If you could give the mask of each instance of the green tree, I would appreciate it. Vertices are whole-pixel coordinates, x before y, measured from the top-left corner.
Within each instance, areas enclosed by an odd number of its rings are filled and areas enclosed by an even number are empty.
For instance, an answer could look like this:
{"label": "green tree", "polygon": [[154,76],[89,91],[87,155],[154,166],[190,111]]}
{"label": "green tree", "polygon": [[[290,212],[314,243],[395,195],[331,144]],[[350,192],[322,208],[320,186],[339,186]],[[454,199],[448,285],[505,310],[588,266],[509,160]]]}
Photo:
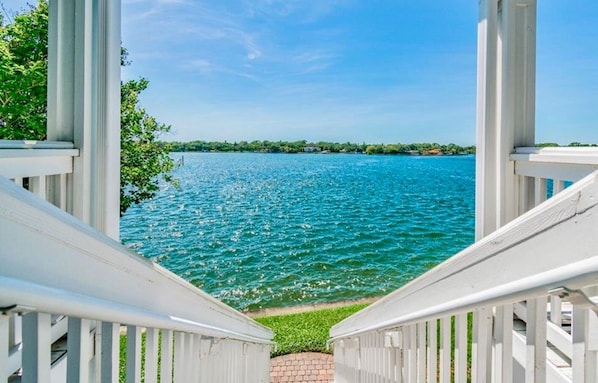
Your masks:
{"label": "green tree", "polygon": [[42,139],[46,136],[47,70],[47,53],[48,7],[46,1],[40,1],[37,6],[30,6],[29,11],[16,16],[6,24],[0,14],[0,139]]}
{"label": "green tree", "polygon": [[146,89],[149,83],[147,79],[142,78],[138,80],[130,80],[121,84],[121,176],[120,181],[121,187],[120,210],[122,214],[132,205],[154,197],[159,188],[159,177],[168,182],[174,182],[170,172],[174,166],[174,161],[169,155],[169,146],[160,145],[156,138],[161,134],[170,130],[170,126],[157,122],[155,118],[151,116],[139,105],[139,94]]}
{"label": "green tree", "polygon": [[[24,139],[41,140],[46,137],[47,111],[47,65],[48,5],[46,0],[40,0],[36,6],[31,6],[27,11],[15,16],[13,21],[6,23],[0,15],[0,139]],[[140,105],[139,94],[148,87],[148,79],[142,78],[121,83],[121,201],[120,210],[122,214],[132,205],[155,196],[161,181],[173,182],[170,172],[175,164],[169,154],[168,145],[162,145],[156,140],[160,135],[170,130],[170,126],[158,122]],[[129,65],[126,49],[122,49],[121,65]]]}

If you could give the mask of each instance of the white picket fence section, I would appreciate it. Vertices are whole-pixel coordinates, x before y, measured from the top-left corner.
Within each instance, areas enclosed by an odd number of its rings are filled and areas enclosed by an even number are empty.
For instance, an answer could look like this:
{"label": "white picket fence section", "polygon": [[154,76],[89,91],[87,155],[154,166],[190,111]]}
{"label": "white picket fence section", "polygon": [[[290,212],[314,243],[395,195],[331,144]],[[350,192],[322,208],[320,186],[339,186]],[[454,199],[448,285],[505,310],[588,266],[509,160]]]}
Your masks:
{"label": "white picket fence section", "polygon": [[[58,208],[66,209],[72,196],[65,185],[73,170],[73,158],[79,154],[69,143],[43,143],[0,141],[0,382],[119,382],[119,369],[126,370],[126,382],[268,382],[273,332],[213,298],[163,268],[140,256]],[[126,365],[120,366],[120,334],[126,334]],[[23,184],[33,193],[23,190]]]}
{"label": "white picket fence section", "polygon": [[[336,382],[563,382],[598,382],[598,171],[598,148],[518,148],[513,155],[518,182],[521,216],[388,296],[333,327],[330,334],[334,349]],[[555,195],[547,201],[549,183],[553,185]]]}

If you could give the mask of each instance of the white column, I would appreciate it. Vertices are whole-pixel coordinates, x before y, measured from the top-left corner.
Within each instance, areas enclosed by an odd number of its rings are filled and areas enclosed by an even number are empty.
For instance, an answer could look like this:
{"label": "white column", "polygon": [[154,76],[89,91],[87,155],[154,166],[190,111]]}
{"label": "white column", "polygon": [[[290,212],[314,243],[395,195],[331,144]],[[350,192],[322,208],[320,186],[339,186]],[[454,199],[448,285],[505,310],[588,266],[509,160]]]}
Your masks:
{"label": "white column", "polygon": [[497,147],[496,143],[497,131],[496,111],[497,105],[497,0],[480,0],[478,28],[478,60],[477,97],[477,134],[476,157],[476,240],[479,240],[496,229],[496,219],[495,203],[497,199],[496,168]]}
{"label": "white column", "polygon": [[477,158],[476,165],[476,239],[481,239],[516,217],[523,212],[519,204],[526,199],[519,196],[528,193],[529,187],[533,187],[533,181],[524,181],[522,187],[514,173],[513,164],[508,158],[516,146],[533,146],[535,142],[535,100],[536,0],[485,0],[481,0],[478,30]]}
{"label": "white column", "polygon": [[69,196],[68,211],[83,221],[118,240],[120,141],[120,0],[49,0],[48,78],[48,140],[73,141],[81,156],[74,159],[74,171],[69,180]]}

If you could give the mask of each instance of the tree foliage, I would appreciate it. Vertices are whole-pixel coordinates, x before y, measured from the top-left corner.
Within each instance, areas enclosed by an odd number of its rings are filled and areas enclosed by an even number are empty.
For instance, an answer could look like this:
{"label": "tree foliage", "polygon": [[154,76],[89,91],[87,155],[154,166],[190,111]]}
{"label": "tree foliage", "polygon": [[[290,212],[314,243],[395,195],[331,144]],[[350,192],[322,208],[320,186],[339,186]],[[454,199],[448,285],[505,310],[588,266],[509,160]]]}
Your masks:
{"label": "tree foliage", "polygon": [[[0,139],[20,139],[43,140],[46,136],[47,112],[47,86],[48,48],[47,44],[48,26],[48,3],[44,0],[40,0],[36,6],[29,6],[28,10],[5,22],[0,14]],[[158,122],[140,105],[139,94],[147,88],[149,83],[146,78],[121,82],[121,203],[120,208],[121,214],[132,205],[153,197],[158,190],[160,179],[172,182],[172,178],[169,173],[175,165],[166,147],[158,143],[157,139],[161,134],[170,131],[170,126]],[[126,49],[121,49],[121,65],[129,65]]]}
{"label": "tree foliage", "polygon": [[398,144],[377,144],[337,143],[320,141],[316,142],[308,142],[304,140],[299,141],[243,141],[231,143],[227,142],[209,142],[205,141],[173,142],[168,144],[172,152],[253,152],[276,153],[300,153],[305,152],[320,153],[324,152],[337,153],[393,154],[445,155],[468,154],[475,154],[475,146],[468,146],[464,147],[454,144],[422,143]]}
{"label": "tree foliage", "polygon": [[42,139],[46,136],[47,66],[47,48],[48,4],[41,0],[37,6],[31,6],[28,11],[14,17],[13,22],[6,23],[0,17],[0,139]]}
{"label": "tree foliage", "polygon": [[120,204],[122,215],[128,207],[144,200],[153,198],[159,189],[157,177],[159,174],[167,182],[174,182],[170,172],[174,165],[174,161],[169,155],[167,148],[157,142],[158,134],[170,131],[170,126],[157,122],[155,118],[151,116],[139,104],[139,94],[146,89],[149,83],[147,79],[143,78],[139,80],[132,80],[122,83],[121,88],[121,196]]}

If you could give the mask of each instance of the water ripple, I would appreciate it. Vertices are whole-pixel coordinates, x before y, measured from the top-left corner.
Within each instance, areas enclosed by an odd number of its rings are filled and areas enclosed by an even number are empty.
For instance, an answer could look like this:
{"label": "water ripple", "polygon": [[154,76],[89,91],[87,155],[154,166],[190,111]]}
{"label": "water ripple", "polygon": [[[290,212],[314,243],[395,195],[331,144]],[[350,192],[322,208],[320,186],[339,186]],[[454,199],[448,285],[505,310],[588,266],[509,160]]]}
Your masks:
{"label": "water ripple", "polygon": [[329,155],[203,154],[185,153],[185,166],[176,169],[175,175],[180,181],[180,189],[165,185],[155,199],[129,209],[121,221],[121,238],[126,245],[161,264],[214,296],[239,309],[269,307],[376,296],[392,291],[473,242],[474,196],[474,157],[436,157]]}

